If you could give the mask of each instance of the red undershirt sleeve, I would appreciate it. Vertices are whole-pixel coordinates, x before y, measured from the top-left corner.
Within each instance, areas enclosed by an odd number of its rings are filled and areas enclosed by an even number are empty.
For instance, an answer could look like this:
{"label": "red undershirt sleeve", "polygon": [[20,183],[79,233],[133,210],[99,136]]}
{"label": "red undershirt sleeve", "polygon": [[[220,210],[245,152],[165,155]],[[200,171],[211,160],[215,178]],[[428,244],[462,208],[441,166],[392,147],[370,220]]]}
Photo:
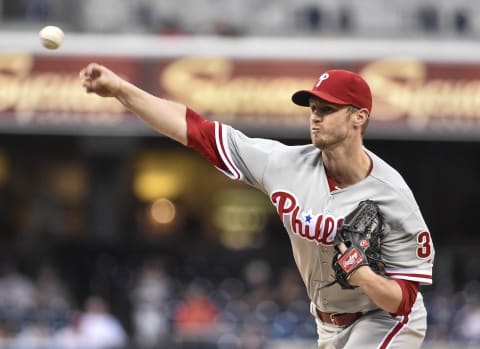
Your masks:
{"label": "red undershirt sleeve", "polygon": [[227,168],[221,158],[216,144],[215,129],[215,123],[204,118],[189,108],[188,107],[186,112],[187,134],[187,146],[193,149],[215,166],[223,170],[227,171]]}
{"label": "red undershirt sleeve", "polygon": [[399,316],[409,314],[416,299],[418,291],[419,283],[412,281],[400,279],[394,279],[401,288],[402,292],[402,299],[400,304],[396,312],[397,313],[391,313],[392,316]]}

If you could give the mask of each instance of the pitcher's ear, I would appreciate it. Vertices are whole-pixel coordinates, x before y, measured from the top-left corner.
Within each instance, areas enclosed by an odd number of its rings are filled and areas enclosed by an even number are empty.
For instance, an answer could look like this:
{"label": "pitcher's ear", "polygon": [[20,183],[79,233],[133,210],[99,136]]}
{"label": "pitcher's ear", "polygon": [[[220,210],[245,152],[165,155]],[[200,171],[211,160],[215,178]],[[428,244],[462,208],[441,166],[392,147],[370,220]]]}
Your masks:
{"label": "pitcher's ear", "polygon": [[361,108],[363,109],[359,109],[352,113],[352,117],[354,122],[356,126],[362,127],[368,123],[369,115],[369,113],[367,109],[365,108]]}

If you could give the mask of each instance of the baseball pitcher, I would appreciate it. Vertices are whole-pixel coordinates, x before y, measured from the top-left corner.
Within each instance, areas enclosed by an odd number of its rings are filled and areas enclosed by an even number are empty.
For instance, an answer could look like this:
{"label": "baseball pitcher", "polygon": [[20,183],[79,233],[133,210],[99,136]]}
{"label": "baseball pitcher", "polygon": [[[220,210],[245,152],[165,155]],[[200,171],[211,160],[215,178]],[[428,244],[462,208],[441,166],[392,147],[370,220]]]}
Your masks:
{"label": "baseball pitcher", "polygon": [[113,97],[157,131],[197,151],[223,173],[233,179],[244,181],[268,195],[287,231],[292,245],[294,259],[304,282],[311,302],[311,312],[317,323],[319,348],[419,348],[425,336],[426,328],[426,312],[421,294],[418,290],[420,284],[431,284],[434,250],[430,233],[411,191],[399,173],[363,145],[363,135],[367,127],[372,106],[372,97],[368,84],[358,74],[343,70],[331,70],[322,74],[311,89],[298,91],[291,96],[294,103],[310,109],[310,127],[311,145],[288,146],[273,140],[250,138],[228,125],[207,120],[184,105],[153,96],[119,77],[104,66],[92,63],[79,72],[85,90],[106,97]]}

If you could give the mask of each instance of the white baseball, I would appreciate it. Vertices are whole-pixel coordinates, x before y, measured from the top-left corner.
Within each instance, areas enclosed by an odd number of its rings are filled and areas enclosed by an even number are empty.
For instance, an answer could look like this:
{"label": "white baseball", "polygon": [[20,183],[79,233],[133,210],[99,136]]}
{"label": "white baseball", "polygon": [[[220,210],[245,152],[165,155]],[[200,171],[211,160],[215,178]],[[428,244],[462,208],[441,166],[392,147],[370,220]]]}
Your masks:
{"label": "white baseball", "polygon": [[64,37],[64,32],[59,27],[55,26],[45,26],[40,30],[39,35],[43,46],[46,48],[51,50],[56,49],[60,47],[63,41]]}

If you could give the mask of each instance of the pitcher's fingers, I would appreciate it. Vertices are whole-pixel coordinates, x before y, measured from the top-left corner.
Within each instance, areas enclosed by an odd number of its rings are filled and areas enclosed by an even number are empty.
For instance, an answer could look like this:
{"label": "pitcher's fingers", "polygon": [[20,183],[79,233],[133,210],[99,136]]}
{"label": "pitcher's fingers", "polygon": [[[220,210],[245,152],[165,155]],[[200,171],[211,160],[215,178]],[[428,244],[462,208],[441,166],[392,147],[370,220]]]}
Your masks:
{"label": "pitcher's fingers", "polygon": [[83,78],[82,81],[82,85],[86,90],[88,92],[92,92],[93,87],[93,83],[91,79],[87,78]]}
{"label": "pitcher's fingers", "polygon": [[88,76],[95,77],[101,75],[103,66],[100,65],[96,63],[91,63],[86,67],[86,71],[88,75]]}

